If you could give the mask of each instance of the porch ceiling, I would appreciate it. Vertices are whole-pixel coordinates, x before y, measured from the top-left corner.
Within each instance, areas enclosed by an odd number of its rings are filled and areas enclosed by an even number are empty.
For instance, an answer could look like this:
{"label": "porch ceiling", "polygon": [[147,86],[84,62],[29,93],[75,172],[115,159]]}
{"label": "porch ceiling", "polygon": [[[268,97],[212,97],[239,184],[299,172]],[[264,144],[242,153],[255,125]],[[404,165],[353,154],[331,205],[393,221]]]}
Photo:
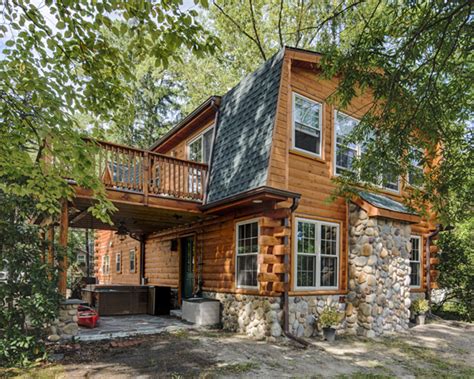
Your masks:
{"label": "porch ceiling", "polygon": [[157,232],[166,229],[195,222],[209,217],[204,215],[200,212],[151,206],[145,206],[141,204],[131,204],[127,203],[113,202],[118,210],[111,216],[114,225],[110,225],[102,222],[93,217],[87,210],[92,204],[93,200],[85,198],[75,198],[70,207],[69,221],[69,225],[74,228],[83,228],[109,230],[116,230],[118,225],[122,223],[126,226],[129,231],[133,233],[148,233]]}

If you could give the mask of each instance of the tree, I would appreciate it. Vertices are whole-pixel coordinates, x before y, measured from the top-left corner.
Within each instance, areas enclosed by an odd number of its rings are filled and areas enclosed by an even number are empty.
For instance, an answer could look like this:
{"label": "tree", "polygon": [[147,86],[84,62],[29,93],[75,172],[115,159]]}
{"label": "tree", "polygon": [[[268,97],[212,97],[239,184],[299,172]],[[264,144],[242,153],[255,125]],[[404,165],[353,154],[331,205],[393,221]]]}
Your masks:
{"label": "tree", "polygon": [[[335,195],[350,196],[364,183],[379,183],[382,172],[401,177],[404,182],[420,148],[424,153],[421,163],[425,170],[419,185],[410,189],[406,200],[408,204],[422,212],[435,211],[443,224],[470,217],[473,208],[472,197],[474,178],[473,130],[469,123],[472,116],[472,35],[472,2],[459,0],[449,2],[434,0],[411,2],[379,0],[375,1],[342,0],[338,2],[326,1],[275,0],[271,2],[254,0],[221,2],[216,0],[208,15],[207,23],[215,29],[227,54],[208,69],[205,62],[193,62],[191,71],[181,74],[186,82],[191,80],[191,73],[202,67],[203,72],[192,78],[200,83],[184,84],[200,94],[209,95],[204,89],[211,77],[211,88],[225,90],[261,63],[284,45],[305,48],[323,53],[322,66],[323,75],[329,78],[338,75],[341,80],[337,91],[326,101],[334,103],[340,109],[344,109],[354,97],[367,92],[372,98],[369,110],[349,139],[353,142],[364,142],[366,149],[362,157],[354,162],[354,173],[349,172],[337,179],[340,188]],[[377,186],[366,184],[362,186],[377,191]]]}
{"label": "tree", "polygon": [[[208,34],[195,20],[195,11],[183,12],[179,0],[146,2],[126,1],[115,2],[82,0],[73,2],[57,2],[47,1],[38,6],[28,0],[16,0],[3,3],[1,10],[0,38],[5,44],[0,63],[0,139],[7,142],[0,145],[0,188],[7,193],[35,198],[37,208],[53,214],[59,211],[59,198],[72,197],[71,189],[64,178],[75,179],[80,186],[93,189],[99,201],[92,211],[95,216],[106,221],[113,206],[106,201],[102,185],[94,174],[91,149],[81,137],[86,134],[103,137],[103,125],[112,121],[114,109],[130,107],[131,88],[123,85],[127,81],[137,81],[132,69],[134,61],[149,59],[158,67],[167,68],[177,50],[185,47],[198,56],[210,53],[215,49],[216,39]],[[124,49],[118,49],[104,35],[104,28],[117,36],[125,36],[128,42]],[[87,131],[82,129],[77,121],[79,117],[90,120]],[[195,1],[205,7],[206,1]],[[133,56],[127,53],[133,49]]]}

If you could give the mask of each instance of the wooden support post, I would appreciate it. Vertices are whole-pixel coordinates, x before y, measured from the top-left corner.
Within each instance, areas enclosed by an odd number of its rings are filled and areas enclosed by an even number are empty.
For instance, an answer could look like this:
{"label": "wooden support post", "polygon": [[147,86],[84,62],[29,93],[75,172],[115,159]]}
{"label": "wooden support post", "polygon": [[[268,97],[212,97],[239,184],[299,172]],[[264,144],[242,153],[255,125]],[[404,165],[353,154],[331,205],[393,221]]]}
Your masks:
{"label": "wooden support post", "polygon": [[48,258],[47,262],[50,269],[52,269],[54,265],[54,227],[55,226],[51,225],[48,228],[48,233],[47,237],[48,243]]}
{"label": "wooden support post", "polygon": [[59,261],[59,281],[58,285],[59,293],[65,297],[66,297],[67,281],[67,275],[68,263],[66,251],[68,242],[68,207],[67,200],[63,199],[61,206],[60,222],[59,239],[59,245],[64,249],[64,253]]}

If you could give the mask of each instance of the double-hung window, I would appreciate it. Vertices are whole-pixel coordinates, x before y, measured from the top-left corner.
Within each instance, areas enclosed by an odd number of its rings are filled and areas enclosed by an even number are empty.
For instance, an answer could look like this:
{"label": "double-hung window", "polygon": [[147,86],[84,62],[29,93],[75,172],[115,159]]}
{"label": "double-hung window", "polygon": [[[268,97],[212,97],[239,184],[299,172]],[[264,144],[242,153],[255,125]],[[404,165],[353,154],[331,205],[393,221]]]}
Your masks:
{"label": "double-hung window", "polygon": [[[189,143],[187,147],[188,153],[188,159],[195,162],[209,164],[211,152],[213,135],[213,127],[210,127]],[[188,182],[189,192],[196,193],[201,193],[203,186],[202,180],[203,181],[201,170],[194,169],[190,168],[188,175]]]}
{"label": "double-hung window", "polygon": [[422,184],[423,178],[423,167],[422,163],[423,157],[423,151],[420,149],[414,148],[409,152],[411,153],[410,166],[408,170],[408,181],[410,185],[418,187]]}
{"label": "double-hung window", "polygon": [[119,273],[121,272],[121,253],[117,253],[116,256],[116,272]]}
{"label": "double-hung window", "polygon": [[236,223],[236,279],[238,288],[247,288],[245,287],[255,288],[258,286],[257,279],[258,272],[259,230],[258,220],[247,221]]}
{"label": "double-hung window", "polygon": [[321,157],[322,133],[322,104],[316,102],[293,92],[293,148],[297,150],[303,151],[319,157]]}
{"label": "double-hung window", "polygon": [[129,252],[129,272],[131,273],[135,273],[136,260],[135,253],[135,249],[131,249]]}
{"label": "double-hung window", "polygon": [[296,224],[297,232],[295,240],[296,260],[295,270],[296,272],[296,289],[338,289],[338,272],[340,251],[339,234],[339,224],[327,222],[304,219],[296,219]]}
{"label": "double-hung window", "polygon": [[410,265],[411,269],[410,278],[410,283],[411,287],[421,287],[421,236],[411,236],[411,245],[412,247],[410,257]]}
{"label": "double-hung window", "polygon": [[104,256],[103,263],[103,274],[109,274],[110,270],[110,258],[108,254]]}
{"label": "double-hung window", "polygon": [[[368,141],[364,144],[349,143],[349,137],[351,133],[360,121],[339,111],[335,111],[335,159],[334,171],[336,175],[340,175],[345,171],[353,171],[353,163],[355,159],[361,157],[366,149],[367,144],[373,137],[373,135],[369,137]],[[399,180],[397,175],[390,173],[390,167],[377,177],[377,184],[386,189],[398,192],[399,190]]]}
{"label": "double-hung window", "polygon": [[210,127],[198,136],[191,141],[188,145],[188,159],[195,162],[208,164],[209,163],[212,144],[213,131],[213,127]]}

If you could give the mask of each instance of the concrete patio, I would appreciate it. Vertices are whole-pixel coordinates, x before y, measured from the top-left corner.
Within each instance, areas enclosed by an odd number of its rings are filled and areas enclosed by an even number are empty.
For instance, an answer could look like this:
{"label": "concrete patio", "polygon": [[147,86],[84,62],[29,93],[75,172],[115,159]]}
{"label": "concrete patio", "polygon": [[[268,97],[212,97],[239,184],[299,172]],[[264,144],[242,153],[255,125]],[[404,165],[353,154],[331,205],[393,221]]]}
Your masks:
{"label": "concrete patio", "polygon": [[76,340],[81,341],[97,341],[125,337],[156,334],[164,332],[174,332],[180,330],[190,329],[195,326],[172,316],[154,316],[143,314],[145,315],[104,316],[100,318],[97,328],[91,329],[84,327],[80,327]]}

